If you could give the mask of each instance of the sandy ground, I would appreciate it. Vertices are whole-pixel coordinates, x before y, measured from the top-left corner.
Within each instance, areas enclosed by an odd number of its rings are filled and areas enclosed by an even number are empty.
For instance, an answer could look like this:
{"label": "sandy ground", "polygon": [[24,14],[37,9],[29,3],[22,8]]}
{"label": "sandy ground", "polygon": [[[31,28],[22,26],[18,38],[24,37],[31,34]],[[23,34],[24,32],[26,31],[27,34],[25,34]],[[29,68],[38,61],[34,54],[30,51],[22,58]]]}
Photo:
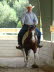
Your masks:
{"label": "sandy ground", "polygon": [[42,66],[44,67],[36,68],[25,68],[27,67],[16,68],[4,67],[0,67],[0,72],[54,72],[54,68],[52,67],[46,66]]}
{"label": "sandy ground", "polygon": [[39,68],[35,69],[31,68],[0,68],[0,72],[45,72],[45,71]]}

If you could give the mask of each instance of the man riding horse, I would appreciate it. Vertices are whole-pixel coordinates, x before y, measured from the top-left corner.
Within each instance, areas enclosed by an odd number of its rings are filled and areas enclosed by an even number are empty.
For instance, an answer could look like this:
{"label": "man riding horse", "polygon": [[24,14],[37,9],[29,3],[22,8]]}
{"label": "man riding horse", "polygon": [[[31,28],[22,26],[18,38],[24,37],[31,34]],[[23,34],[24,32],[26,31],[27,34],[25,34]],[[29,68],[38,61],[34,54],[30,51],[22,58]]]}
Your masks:
{"label": "man riding horse", "polygon": [[[34,26],[35,24],[35,27],[38,23],[38,20],[36,15],[32,12],[32,9],[35,7],[30,4],[26,7],[27,9],[27,11],[24,15],[21,20],[22,24],[22,28],[19,33],[18,36],[18,46],[16,46],[17,49],[21,49],[22,47],[22,39],[24,35],[27,31],[30,26]],[[41,45],[40,44],[41,32],[37,29],[39,28],[36,28],[36,32],[38,40],[38,47],[41,48],[43,46]]]}

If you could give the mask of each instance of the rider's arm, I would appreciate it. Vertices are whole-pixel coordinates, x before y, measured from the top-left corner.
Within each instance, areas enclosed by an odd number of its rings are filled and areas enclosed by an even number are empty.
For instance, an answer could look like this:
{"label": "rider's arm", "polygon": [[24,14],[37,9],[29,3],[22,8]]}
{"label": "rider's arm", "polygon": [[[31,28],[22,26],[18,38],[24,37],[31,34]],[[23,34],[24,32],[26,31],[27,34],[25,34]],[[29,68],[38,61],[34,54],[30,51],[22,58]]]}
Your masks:
{"label": "rider's arm", "polygon": [[38,19],[36,15],[34,13],[34,24],[37,25],[38,23]]}

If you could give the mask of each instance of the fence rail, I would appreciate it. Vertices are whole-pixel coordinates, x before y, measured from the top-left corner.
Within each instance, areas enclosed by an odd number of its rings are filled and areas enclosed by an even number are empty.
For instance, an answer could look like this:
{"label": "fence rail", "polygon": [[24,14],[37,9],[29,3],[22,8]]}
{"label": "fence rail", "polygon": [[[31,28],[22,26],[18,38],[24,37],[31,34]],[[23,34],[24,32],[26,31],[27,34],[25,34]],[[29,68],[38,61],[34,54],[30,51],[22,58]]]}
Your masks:
{"label": "fence rail", "polygon": [[21,28],[0,28],[0,40],[10,40],[8,39],[12,40],[16,40],[17,38],[18,32],[19,32]]}
{"label": "fence rail", "polygon": [[0,32],[5,33],[3,32],[8,33],[12,33],[17,32],[21,29],[19,28],[0,28]]}

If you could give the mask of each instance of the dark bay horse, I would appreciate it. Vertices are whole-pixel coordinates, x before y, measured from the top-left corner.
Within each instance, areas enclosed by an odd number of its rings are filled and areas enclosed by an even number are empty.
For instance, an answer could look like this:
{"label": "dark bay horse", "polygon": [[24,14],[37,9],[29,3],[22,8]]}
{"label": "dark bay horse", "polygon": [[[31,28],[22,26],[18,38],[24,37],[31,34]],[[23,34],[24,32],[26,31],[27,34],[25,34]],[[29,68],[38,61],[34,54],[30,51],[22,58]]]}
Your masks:
{"label": "dark bay horse", "polygon": [[24,35],[22,41],[23,48],[25,52],[26,57],[24,58],[26,59],[25,64],[27,67],[28,59],[28,54],[30,49],[32,49],[34,54],[34,65],[35,63],[35,56],[36,58],[35,54],[37,50],[37,42],[38,44],[37,40],[38,42],[35,29],[37,27],[33,26],[33,27],[29,27],[28,30]]}

